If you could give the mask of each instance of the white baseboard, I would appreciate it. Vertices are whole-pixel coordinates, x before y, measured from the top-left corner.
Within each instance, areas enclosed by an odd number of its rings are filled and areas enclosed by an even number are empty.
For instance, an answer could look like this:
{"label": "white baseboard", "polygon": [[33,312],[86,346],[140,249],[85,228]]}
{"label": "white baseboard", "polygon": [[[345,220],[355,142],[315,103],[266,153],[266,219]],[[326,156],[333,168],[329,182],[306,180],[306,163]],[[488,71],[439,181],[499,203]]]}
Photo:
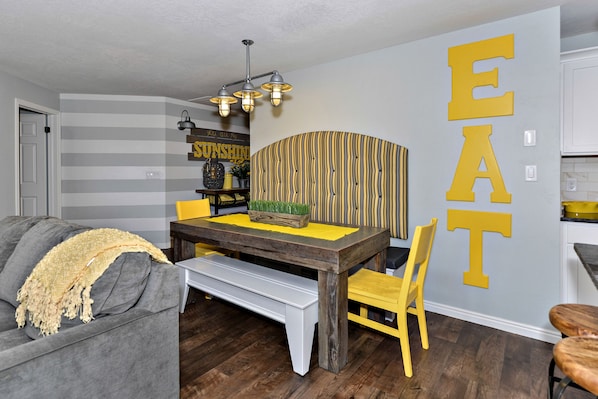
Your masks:
{"label": "white baseboard", "polygon": [[425,310],[466,321],[493,328],[515,334],[546,342],[555,343],[561,339],[561,336],[556,329],[542,329],[537,327],[515,322],[508,320],[470,311],[441,304],[428,301],[424,301]]}

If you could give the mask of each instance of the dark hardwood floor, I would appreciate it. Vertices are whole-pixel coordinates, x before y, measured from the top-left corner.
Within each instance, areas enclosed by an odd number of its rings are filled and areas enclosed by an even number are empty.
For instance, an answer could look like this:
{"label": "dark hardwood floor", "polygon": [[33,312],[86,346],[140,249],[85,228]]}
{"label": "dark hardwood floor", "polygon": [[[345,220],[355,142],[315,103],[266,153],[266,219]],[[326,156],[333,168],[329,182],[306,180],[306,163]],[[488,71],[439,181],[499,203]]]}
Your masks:
{"label": "dark hardwood floor", "polygon": [[[201,293],[193,291],[184,314],[180,315],[180,340],[181,398],[227,398],[420,398],[547,398],[547,368],[552,349],[550,344],[428,312],[430,349],[425,351],[421,348],[418,328],[414,318],[410,320],[411,349],[415,375],[411,379],[404,376],[399,341],[350,323],[349,334],[349,364],[337,375],[317,367],[317,337],[314,344],[310,372],[302,377],[292,371],[283,325],[216,299],[206,300]],[[569,389],[563,396],[568,399],[594,398],[587,393]]]}

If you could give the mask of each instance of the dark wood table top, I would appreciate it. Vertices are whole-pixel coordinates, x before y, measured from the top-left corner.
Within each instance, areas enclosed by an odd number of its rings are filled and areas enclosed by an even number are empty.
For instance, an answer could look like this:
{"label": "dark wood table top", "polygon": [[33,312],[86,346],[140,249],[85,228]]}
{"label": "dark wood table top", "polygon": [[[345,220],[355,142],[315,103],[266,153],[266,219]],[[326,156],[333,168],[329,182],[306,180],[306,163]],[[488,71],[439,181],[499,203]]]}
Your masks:
{"label": "dark wood table top", "polygon": [[340,273],[364,261],[388,247],[390,240],[389,229],[361,226],[358,231],[347,235],[335,241],[242,227],[228,224],[210,222],[207,218],[201,218],[171,222],[171,235],[175,235],[184,240],[195,242],[204,242],[237,251],[319,270]]}

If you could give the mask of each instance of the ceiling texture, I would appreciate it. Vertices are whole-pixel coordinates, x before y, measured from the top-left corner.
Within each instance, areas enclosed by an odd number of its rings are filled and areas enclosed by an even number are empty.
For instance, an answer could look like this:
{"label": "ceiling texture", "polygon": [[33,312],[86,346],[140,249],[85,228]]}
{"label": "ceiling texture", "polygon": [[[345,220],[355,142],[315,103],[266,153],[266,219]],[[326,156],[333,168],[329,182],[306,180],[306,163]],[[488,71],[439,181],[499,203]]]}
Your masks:
{"label": "ceiling texture", "polygon": [[251,1],[173,0],[0,0],[0,70],[61,93],[163,96],[186,100],[215,95],[222,84],[245,78],[245,49],[242,39],[252,39],[256,43],[250,48],[252,76],[278,69],[283,76],[287,72],[408,42],[564,4],[561,15],[561,36],[565,37],[598,31],[598,0],[503,0],[490,2],[486,0],[255,0]]}

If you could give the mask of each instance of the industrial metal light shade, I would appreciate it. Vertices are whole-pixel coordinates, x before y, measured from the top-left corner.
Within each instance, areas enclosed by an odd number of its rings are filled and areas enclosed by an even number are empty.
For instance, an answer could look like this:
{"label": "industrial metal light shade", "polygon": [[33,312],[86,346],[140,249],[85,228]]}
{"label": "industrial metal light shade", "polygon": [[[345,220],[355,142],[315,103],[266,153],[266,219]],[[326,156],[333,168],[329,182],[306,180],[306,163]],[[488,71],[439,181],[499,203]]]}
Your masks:
{"label": "industrial metal light shade", "polygon": [[292,85],[285,83],[282,77],[278,71],[273,71],[270,81],[261,85],[262,89],[270,92],[271,104],[276,107],[282,102],[282,93],[287,92],[292,90]]}
{"label": "industrial metal light shade", "polygon": [[[195,123],[190,120],[190,118],[189,114],[187,110],[183,110],[181,114],[181,119],[177,124],[179,130],[192,129],[196,128],[196,127]],[[183,116],[186,112],[187,115],[183,121]]]}
{"label": "industrial metal light shade", "polygon": [[222,86],[222,87],[219,91],[217,96],[210,98],[210,102],[217,104],[219,109],[219,113],[221,117],[227,117],[230,113],[230,104],[234,104],[238,102],[236,98],[230,95],[226,89],[226,86]]}
{"label": "industrial metal light shade", "polygon": [[249,113],[253,111],[255,107],[254,99],[264,96],[260,91],[256,90],[250,80],[264,77],[272,75],[270,81],[261,85],[262,89],[269,92],[271,97],[270,101],[273,106],[279,106],[282,101],[282,93],[292,90],[292,85],[285,83],[278,71],[274,71],[258,75],[252,77],[250,73],[250,55],[249,48],[254,42],[248,39],[241,40],[246,47],[246,77],[245,79],[223,85],[217,96],[211,98],[210,102],[218,104],[219,108],[219,114],[223,117],[230,115],[230,104],[234,104],[238,101],[229,95],[225,87],[243,83],[241,90],[234,92],[233,96],[241,99],[242,108],[245,112]]}
{"label": "industrial metal light shade", "polygon": [[241,98],[242,109],[248,113],[253,112],[255,105],[254,99],[262,97],[263,95],[261,92],[257,91],[251,82],[247,81],[242,87],[242,89],[238,91],[233,93],[234,97]]}

